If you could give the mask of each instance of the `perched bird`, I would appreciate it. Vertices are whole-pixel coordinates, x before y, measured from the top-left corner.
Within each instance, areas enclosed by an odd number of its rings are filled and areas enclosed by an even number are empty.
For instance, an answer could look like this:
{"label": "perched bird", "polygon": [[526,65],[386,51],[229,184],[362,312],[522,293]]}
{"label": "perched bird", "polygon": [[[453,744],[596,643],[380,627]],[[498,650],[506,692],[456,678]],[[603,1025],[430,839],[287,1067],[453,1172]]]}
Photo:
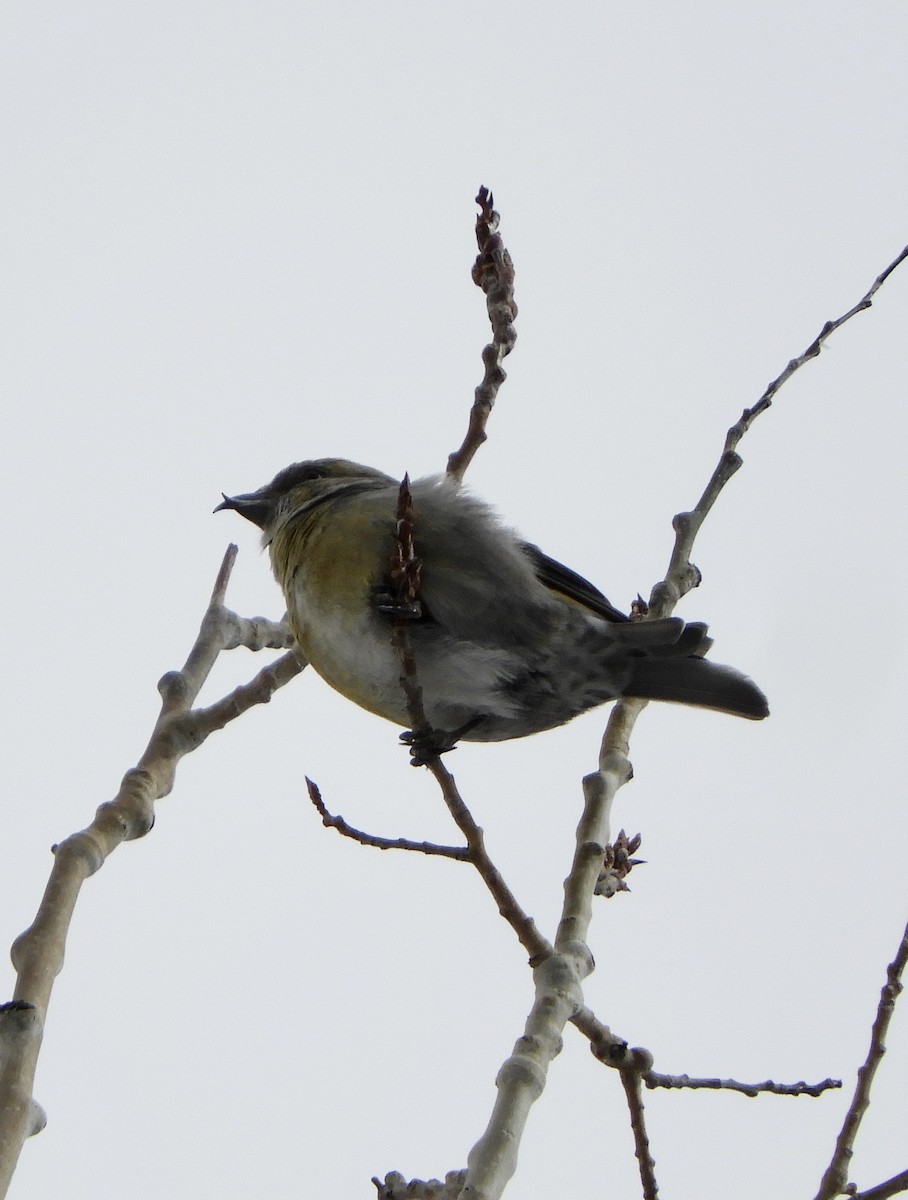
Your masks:
{"label": "perched bird", "polygon": [[[418,617],[406,623],[428,723],[450,740],[497,741],[525,736],[563,724],[578,714],[619,696],[682,702],[758,720],[768,714],[766,698],[749,677],[703,658],[710,645],[705,625],[676,619],[630,620],[588,582],[503,526],[491,508],[446,477],[419,480],[412,485],[415,550],[422,562]],[[292,464],[256,492],[224,498],[218,509],[233,509],[260,528],[287,605],[289,621],[304,657],[329,684],[360,706],[405,727],[410,724],[401,679],[401,654],[393,644],[394,604],[389,602],[391,565],[396,542],[398,482],[382,472],[341,459],[328,458]]]}

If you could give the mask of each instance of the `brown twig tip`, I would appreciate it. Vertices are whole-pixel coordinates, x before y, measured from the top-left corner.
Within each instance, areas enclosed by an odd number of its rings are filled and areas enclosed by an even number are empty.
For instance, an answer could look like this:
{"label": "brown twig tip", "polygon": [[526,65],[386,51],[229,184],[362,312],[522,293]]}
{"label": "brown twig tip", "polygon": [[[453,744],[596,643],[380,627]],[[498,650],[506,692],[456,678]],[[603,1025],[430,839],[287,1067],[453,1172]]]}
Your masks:
{"label": "brown twig tip", "polygon": [[[392,645],[398,654],[401,666],[400,683],[405,698],[408,717],[411,723],[410,733],[417,739],[428,732],[429,727],[424,708],[421,690],[407,624],[422,617],[422,608],[419,598],[419,589],[421,581],[421,562],[415,551],[414,535],[415,527],[415,509],[408,475],[405,474],[399,488],[396,518],[397,535],[390,562],[391,596],[381,609],[393,618]],[[417,755],[415,749],[411,751],[413,765],[422,765],[422,757]]]}
{"label": "brown twig tip", "polygon": [[392,557],[390,574],[396,603],[400,606],[400,612],[395,615],[402,619],[416,619],[422,615],[418,595],[421,583],[421,561],[416,553],[414,541],[415,515],[409,475],[405,474],[400,484],[396,517],[397,537]]}
{"label": "brown twig tip", "polygon": [[499,233],[500,215],[494,208],[494,197],[489,189],[481,187],[476,197],[476,203],[481,208],[476,220],[476,239],[479,253],[472,269],[472,276],[474,283],[486,292],[496,279],[488,273],[493,270],[503,276],[502,281],[513,281],[514,267]]}
{"label": "brown twig tip", "polygon": [[467,433],[460,448],[449,456],[447,470],[449,476],[461,480],[474,455],[486,439],[485,428],[500,387],[506,376],[501,364],[516,342],[516,332],[513,324],[518,312],[514,296],[514,265],[498,230],[500,220],[490,189],[481,187],[476,198],[480,211],[476,220],[476,239],[479,252],[472,269],[472,280],[485,293],[488,314],[492,330],[492,341],[483,348],[484,377],[474,394]]}
{"label": "brown twig tip", "polygon": [[404,838],[389,838],[371,834],[352,826],[341,816],[330,813],[325,805],[317,784],[308,777],[305,777],[309,797],[320,816],[325,827],[334,829],[341,835],[360,844],[384,850],[395,849],[424,854],[430,856],[446,857],[458,861],[471,861],[471,852],[467,846],[451,846],[427,842],[419,842]]}
{"label": "brown twig tip", "polygon": [[[479,252],[472,268],[472,281],[485,292],[490,301],[503,306],[504,311],[501,315],[513,321],[518,311],[513,295],[515,272],[513,262],[499,232],[500,214],[494,209],[492,192],[482,186],[476,198],[480,211],[476,220],[476,239]],[[517,336],[512,329],[508,333],[509,343],[503,354],[509,353]],[[496,324],[490,307],[494,330]]]}
{"label": "brown twig tip", "polygon": [[[481,255],[485,252],[491,239],[497,232],[500,222],[500,215],[494,208],[494,198],[491,190],[481,185],[474,202],[479,206],[480,211],[476,218],[476,240]],[[479,264],[479,259],[474,266],[474,280],[477,286],[481,286],[475,274]]]}

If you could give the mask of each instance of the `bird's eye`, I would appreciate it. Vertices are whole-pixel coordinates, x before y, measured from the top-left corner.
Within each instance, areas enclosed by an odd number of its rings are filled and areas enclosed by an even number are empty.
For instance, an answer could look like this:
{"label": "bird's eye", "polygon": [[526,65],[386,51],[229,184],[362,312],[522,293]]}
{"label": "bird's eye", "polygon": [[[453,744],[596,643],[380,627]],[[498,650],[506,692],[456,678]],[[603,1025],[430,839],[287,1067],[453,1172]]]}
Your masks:
{"label": "bird's eye", "polygon": [[303,483],[319,479],[323,476],[323,471],[317,466],[313,464],[299,463],[286,468],[276,476],[271,486],[273,490],[279,493],[289,490]]}

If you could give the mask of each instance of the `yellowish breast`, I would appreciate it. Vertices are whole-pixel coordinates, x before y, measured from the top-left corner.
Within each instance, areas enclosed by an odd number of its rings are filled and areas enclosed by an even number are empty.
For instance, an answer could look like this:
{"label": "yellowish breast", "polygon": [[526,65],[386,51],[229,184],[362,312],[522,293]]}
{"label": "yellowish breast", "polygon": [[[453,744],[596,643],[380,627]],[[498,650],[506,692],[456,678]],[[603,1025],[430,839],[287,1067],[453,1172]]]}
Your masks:
{"label": "yellowish breast", "polygon": [[292,519],[276,531],[271,545],[272,562],[287,603],[290,623],[302,651],[315,670],[333,687],[361,706],[395,721],[403,721],[399,658],[391,646],[391,625],[384,629],[374,616],[374,590],[387,582],[394,545],[394,511],[385,495],[352,497],[347,501],[326,502],[302,517]]}

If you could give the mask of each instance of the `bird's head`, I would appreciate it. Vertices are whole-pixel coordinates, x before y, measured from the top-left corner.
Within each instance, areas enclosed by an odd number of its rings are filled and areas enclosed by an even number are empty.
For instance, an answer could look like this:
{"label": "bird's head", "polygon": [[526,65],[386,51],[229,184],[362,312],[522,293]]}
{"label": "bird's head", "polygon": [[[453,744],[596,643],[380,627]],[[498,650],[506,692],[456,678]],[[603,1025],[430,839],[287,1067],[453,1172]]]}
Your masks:
{"label": "bird's head", "polygon": [[331,498],[395,484],[391,477],[375,469],[342,459],[326,458],[295,463],[281,470],[271,482],[254,492],[232,496],[223,495],[223,501],[215,507],[215,512],[227,509],[236,511],[262,529],[266,544],[280,524],[293,515],[308,511]]}

